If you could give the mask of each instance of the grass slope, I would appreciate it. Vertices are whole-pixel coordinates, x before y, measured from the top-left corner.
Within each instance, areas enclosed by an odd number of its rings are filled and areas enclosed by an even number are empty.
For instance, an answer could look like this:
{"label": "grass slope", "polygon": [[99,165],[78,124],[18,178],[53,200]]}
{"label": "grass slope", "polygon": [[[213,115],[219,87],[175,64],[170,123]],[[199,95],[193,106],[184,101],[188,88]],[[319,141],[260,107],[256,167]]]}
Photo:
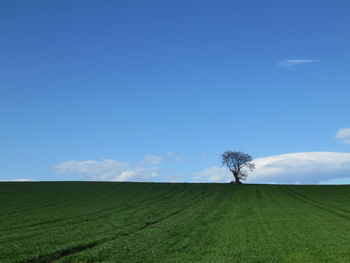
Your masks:
{"label": "grass slope", "polygon": [[0,183],[0,255],[2,263],[39,262],[350,262],[350,186],[297,186],[275,185],[244,185],[236,186],[225,184],[168,184],[146,183],[42,182],[38,183]]}

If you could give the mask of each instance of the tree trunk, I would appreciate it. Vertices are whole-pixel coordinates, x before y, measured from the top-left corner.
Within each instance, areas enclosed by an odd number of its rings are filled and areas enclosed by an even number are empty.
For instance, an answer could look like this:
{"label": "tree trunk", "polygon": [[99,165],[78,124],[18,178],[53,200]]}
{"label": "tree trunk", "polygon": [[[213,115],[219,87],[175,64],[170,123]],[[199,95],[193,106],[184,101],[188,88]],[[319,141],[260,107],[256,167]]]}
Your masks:
{"label": "tree trunk", "polygon": [[241,184],[241,181],[239,179],[238,173],[233,172],[234,179],[235,179],[234,183],[237,184]]}

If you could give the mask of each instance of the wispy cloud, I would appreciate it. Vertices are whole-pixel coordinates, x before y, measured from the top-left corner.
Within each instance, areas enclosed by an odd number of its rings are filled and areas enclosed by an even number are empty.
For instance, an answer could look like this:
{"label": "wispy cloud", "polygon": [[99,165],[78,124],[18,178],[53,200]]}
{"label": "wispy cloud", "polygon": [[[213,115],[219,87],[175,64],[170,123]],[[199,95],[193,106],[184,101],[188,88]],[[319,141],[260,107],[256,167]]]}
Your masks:
{"label": "wispy cloud", "polygon": [[162,156],[156,155],[146,155],[144,158],[144,159],[141,163],[145,165],[156,165],[162,162],[164,158]]}
{"label": "wispy cloud", "polygon": [[56,172],[64,174],[71,174],[80,176],[80,178],[84,180],[107,181],[152,181],[158,176],[159,164],[163,161],[163,157],[155,155],[147,155],[142,161],[137,163],[125,162],[109,159],[77,161],[70,161],[64,162],[53,167]]}
{"label": "wispy cloud", "polygon": [[151,181],[156,182],[165,182],[169,181],[176,182],[186,182],[186,178],[184,174],[179,174],[168,168],[163,167],[172,163],[182,162],[184,158],[170,151],[166,156],[156,155],[146,155],[140,162],[125,162],[111,159],[89,160],[78,161],[74,160],[63,162],[52,167],[57,173],[77,176],[82,180],[105,181],[130,181],[147,182]]}
{"label": "wispy cloud", "polygon": [[294,67],[302,64],[313,63],[320,62],[320,60],[310,59],[287,59],[289,60],[285,60],[278,62],[278,65],[284,67]]}
{"label": "wispy cloud", "polygon": [[343,129],[339,129],[334,137],[336,139],[340,140],[344,143],[346,144],[350,144],[350,128],[341,128]]}
{"label": "wispy cloud", "polygon": [[213,166],[198,172],[196,172],[192,175],[191,180],[191,181],[196,182],[227,182],[232,181],[231,175],[227,170],[225,167],[217,167]]}
{"label": "wispy cloud", "polygon": [[[326,152],[311,152],[307,153],[294,153],[271,156],[255,159],[256,170],[249,175],[247,182],[250,183],[267,183],[290,184],[325,184],[350,182],[350,153]],[[214,181],[219,182],[228,182],[232,180],[230,172],[224,167],[212,167],[196,173],[192,177],[192,181],[203,182],[210,182]]]}

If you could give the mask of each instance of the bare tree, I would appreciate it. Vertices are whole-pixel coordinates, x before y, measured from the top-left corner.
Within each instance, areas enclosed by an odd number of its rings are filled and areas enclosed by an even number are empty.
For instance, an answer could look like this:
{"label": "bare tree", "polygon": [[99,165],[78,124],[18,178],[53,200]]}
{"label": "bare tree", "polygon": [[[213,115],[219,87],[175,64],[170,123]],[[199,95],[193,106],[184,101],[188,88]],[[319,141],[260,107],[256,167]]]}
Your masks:
{"label": "bare tree", "polygon": [[239,151],[237,152],[230,151],[226,151],[221,155],[222,159],[222,164],[226,166],[232,173],[234,178],[234,182],[233,180],[232,183],[241,184],[241,180],[245,180],[246,179],[248,175],[247,170],[253,171],[255,169],[255,165],[252,161],[253,159],[251,155]]}

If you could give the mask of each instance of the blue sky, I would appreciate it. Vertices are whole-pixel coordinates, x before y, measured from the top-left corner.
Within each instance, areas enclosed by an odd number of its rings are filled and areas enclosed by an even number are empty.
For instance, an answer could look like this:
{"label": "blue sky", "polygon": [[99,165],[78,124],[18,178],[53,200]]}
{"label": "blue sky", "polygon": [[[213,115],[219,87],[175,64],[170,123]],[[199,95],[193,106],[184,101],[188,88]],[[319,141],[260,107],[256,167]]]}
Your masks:
{"label": "blue sky", "polygon": [[[110,180],[117,177],[131,180],[178,181],[193,181],[196,174],[202,173],[200,181],[206,181],[205,171],[219,169],[221,153],[227,149],[246,151],[258,158],[294,153],[309,152],[350,153],[349,133],[336,139],[338,130],[350,127],[349,101],[350,95],[350,33],[349,1],[18,1],[10,0],[0,2],[0,180],[28,179],[35,180]],[[342,161],[331,162],[329,175],[341,163],[345,168],[349,163],[347,155]],[[350,170],[343,169],[340,176],[329,180],[350,176]]]}

